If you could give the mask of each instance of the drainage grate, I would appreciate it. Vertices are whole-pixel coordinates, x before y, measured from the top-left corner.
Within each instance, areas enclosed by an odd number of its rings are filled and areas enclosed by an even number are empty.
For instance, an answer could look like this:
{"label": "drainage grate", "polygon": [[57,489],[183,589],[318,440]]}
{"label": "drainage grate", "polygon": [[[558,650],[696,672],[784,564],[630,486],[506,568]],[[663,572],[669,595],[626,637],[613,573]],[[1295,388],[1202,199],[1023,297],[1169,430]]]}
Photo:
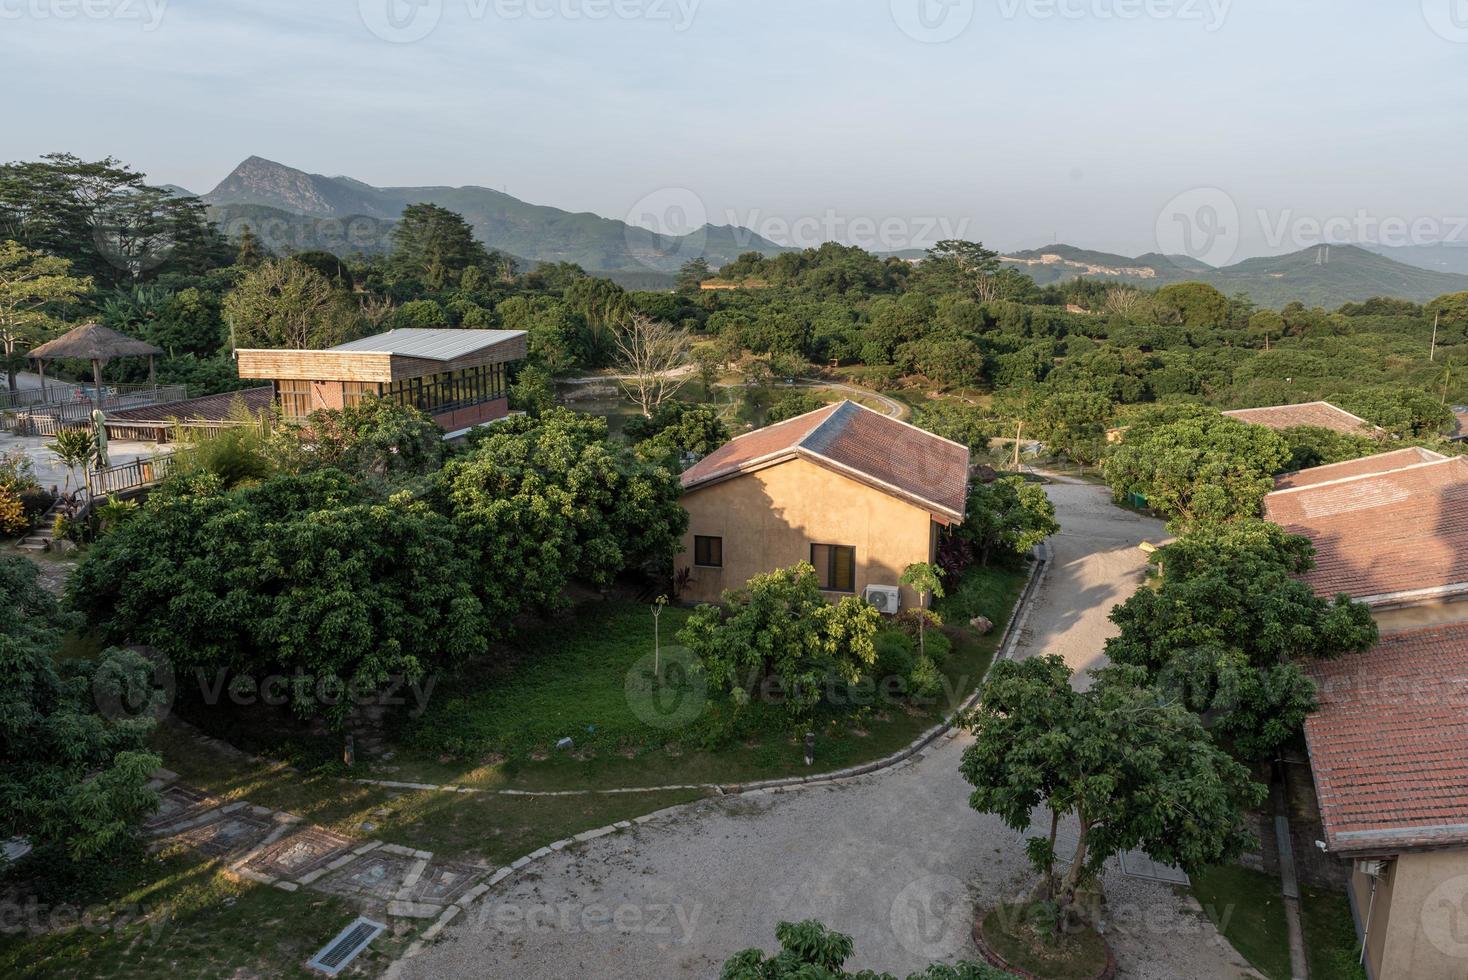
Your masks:
{"label": "drainage grate", "polygon": [[306,965],[310,968],[331,976],[336,976],[387,927],[364,917],[359,917],[336,936]]}

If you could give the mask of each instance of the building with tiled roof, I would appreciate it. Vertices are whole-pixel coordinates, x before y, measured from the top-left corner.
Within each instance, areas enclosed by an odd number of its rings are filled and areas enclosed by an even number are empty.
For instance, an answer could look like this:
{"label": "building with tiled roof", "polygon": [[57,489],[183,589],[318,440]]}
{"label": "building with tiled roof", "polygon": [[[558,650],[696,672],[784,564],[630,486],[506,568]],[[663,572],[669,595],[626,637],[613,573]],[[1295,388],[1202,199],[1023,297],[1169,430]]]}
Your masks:
{"label": "building with tiled roof", "polygon": [[[1371,605],[1380,614],[1411,608],[1411,621],[1420,622],[1425,610],[1468,596],[1468,460],[1413,448],[1281,478],[1279,489],[1265,497],[1264,516],[1292,533],[1310,538],[1316,547],[1316,567],[1305,578],[1320,595],[1331,596],[1343,593]],[[1441,614],[1453,619],[1468,615],[1468,604],[1456,609]]]}
{"label": "building with tiled roof", "polygon": [[106,418],[108,436],[114,439],[159,442],[168,442],[179,429],[220,428],[263,416],[272,410],[275,396],[272,386],[265,386],[141,407],[108,411]]}
{"label": "building with tiled roof", "polygon": [[1370,977],[1461,978],[1468,974],[1468,941],[1444,908],[1461,908],[1468,899],[1468,600],[1468,483],[1468,460],[1414,447],[1284,476],[1265,501],[1265,515],[1292,533],[1308,537],[1315,543],[1317,567],[1304,577],[1322,597],[1345,593],[1369,605],[1382,631],[1381,643],[1367,653],[1311,663],[1306,668],[1317,684],[1319,708],[1306,721],[1305,730],[1326,852],[1348,864],[1348,890]]}
{"label": "building with tiled roof", "polygon": [[1468,898],[1468,622],[1385,634],[1373,651],[1309,667],[1319,690],[1319,709],[1307,720],[1305,728],[1327,852],[1350,863],[1349,894],[1371,977],[1462,978],[1468,971],[1468,939],[1457,926],[1456,913]]}
{"label": "building with tiled roof", "polygon": [[[736,438],[683,474],[683,504],[690,514],[690,527],[678,563],[684,599],[716,602],[725,590],[741,587],[753,576],[807,561],[815,566],[824,588],[834,599],[845,594],[864,595],[869,587],[894,588],[907,565],[935,560],[938,526],[961,523],[965,515],[970,459],[969,448],[847,401]],[[903,604],[915,603],[918,596],[903,588]]]}
{"label": "building with tiled roof", "polygon": [[1299,427],[1316,427],[1353,435],[1378,435],[1380,430],[1367,421],[1328,402],[1320,401],[1299,404],[1228,411],[1223,413],[1227,417],[1277,430],[1282,430]]}

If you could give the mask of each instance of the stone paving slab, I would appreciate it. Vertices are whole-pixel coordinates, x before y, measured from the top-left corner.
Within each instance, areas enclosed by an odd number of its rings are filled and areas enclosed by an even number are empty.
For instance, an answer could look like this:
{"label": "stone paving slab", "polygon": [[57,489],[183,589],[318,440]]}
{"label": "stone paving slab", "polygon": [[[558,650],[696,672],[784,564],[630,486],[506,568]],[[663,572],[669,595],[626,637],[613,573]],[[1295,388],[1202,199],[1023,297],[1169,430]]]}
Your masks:
{"label": "stone paving slab", "polygon": [[445,905],[457,903],[485,876],[486,870],[472,865],[450,862],[430,862],[417,879],[410,884],[405,882],[405,893],[399,893],[398,898],[418,903],[434,903]]}
{"label": "stone paving slab", "polygon": [[275,827],[274,822],[243,809],[173,835],[170,840],[196,849],[212,857],[221,858],[230,858],[247,852],[265,840]]}
{"label": "stone paving slab", "polygon": [[313,883],[317,889],[339,895],[367,901],[384,903],[395,900],[406,876],[415,863],[416,859],[388,852],[383,848],[378,848],[358,858],[348,866],[328,873]]}
{"label": "stone paving slab", "polygon": [[287,833],[278,840],[263,849],[244,864],[242,869],[273,878],[298,879],[327,865],[350,851],[356,843],[352,840],[315,826],[302,826]]}
{"label": "stone paving slab", "polygon": [[170,825],[182,822],[200,816],[205,812],[220,806],[221,800],[201,791],[181,785],[173,785],[160,792],[160,808],[144,825],[147,832],[159,832]]}

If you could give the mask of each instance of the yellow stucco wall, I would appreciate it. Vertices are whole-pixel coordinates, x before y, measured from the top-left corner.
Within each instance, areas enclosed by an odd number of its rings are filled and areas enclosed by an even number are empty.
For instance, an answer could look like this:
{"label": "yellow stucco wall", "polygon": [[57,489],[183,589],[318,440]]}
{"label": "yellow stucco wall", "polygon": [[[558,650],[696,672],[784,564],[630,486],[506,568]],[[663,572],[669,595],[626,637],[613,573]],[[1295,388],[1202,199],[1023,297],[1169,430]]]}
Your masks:
{"label": "yellow stucco wall", "polygon": [[[804,459],[797,458],[686,493],[681,501],[691,517],[682,552],[676,559],[677,570],[691,569],[691,579],[679,598],[691,602],[717,602],[724,590],[742,587],[751,577],[809,560],[812,543],[856,547],[856,594],[860,596],[867,585],[895,585],[908,564],[933,560],[936,537],[930,512]],[[694,536],[723,537],[723,569],[694,567]],[[917,595],[904,587],[902,601],[905,609],[917,604]]]}
{"label": "yellow stucco wall", "polygon": [[[1409,852],[1395,857],[1388,874],[1378,885],[1368,944],[1368,955],[1376,980],[1461,980],[1468,975],[1468,849]],[[1352,881],[1359,915],[1364,920],[1369,907],[1369,882],[1357,873]]]}
{"label": "yellow stucco wall", "polygon": [[1461,622],[1468,620],[1468,599],[1458,598],[1451,601],[1429,601],[1389,608],[1378,608],[1373,610],[1373,615],[1383,633],[1424,628]]}

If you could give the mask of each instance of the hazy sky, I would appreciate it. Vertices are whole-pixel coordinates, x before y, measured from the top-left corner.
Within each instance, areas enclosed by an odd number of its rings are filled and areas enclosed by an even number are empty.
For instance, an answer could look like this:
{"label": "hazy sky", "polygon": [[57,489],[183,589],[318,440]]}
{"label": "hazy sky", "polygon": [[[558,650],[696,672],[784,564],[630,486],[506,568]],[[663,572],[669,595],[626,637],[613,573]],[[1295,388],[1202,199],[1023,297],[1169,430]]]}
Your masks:
{"label": "hazy sky", "polygon": [[739,223],[801,245],[825,236],[892,247],[954,233],[1012,250],[1060,241],[1130,254],[1187,248],[1213,261],[1310,245],[1314,220],[1336,219],[1332,238],[1387,237],[1467,239],[1468,0],[0,0],[1,158],[23,160],[51,150],[117,156],[162,181],[207,191],[250,153],[318,173],[350,175],[374,184],[484,184],[529,201],[620,218],[689,202],[716,224]]}

